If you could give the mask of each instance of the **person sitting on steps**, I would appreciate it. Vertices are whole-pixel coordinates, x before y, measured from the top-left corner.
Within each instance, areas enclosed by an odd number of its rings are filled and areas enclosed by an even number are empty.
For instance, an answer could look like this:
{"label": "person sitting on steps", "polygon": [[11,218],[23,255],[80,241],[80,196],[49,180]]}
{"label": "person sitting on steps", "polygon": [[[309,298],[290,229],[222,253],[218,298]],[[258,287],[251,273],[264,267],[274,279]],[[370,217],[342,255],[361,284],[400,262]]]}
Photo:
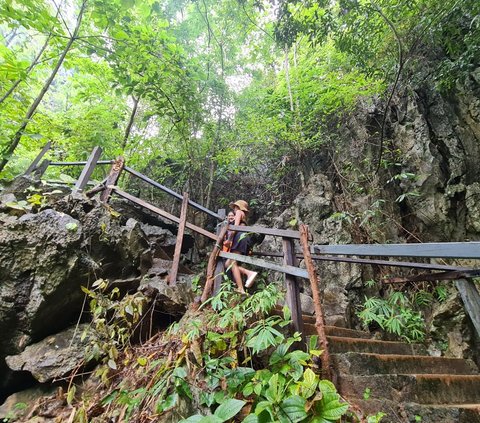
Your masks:
{"label": "person sitting on steps", "polygon": [[[226,263],[227,268],[230,268],[239,293],[245,293],[242,276],[244,274],[247,278],[245,284],[246,289],[252,287],[258,273],[239,266],[235,260],[228,259]],[[227,231],[227,238],[224,242],[224,246],[231,252],[236,254],[247,255],[249,254],[249,236],[244,233],[233,231]],[[234,220],[233,224],[237,226],[246,226],[246,219],[249,212],[248,203],[243,200],[238,200],[228,205],[233,209],[234,215]],[[227,223],[232,224],[229,218]]]}

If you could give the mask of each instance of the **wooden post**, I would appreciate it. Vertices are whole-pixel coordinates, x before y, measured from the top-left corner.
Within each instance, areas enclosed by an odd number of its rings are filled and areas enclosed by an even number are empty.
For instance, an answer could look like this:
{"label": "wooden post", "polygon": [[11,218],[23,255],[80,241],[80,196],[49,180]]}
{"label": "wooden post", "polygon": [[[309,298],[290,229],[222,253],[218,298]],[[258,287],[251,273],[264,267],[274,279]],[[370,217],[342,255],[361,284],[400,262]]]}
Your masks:
{"label": "wooden post", "polygon": [[51,147],[51,143],[49,140],[42,149],[41,151],[27,169],[24,174],[26,176],[30,174],[35,170],[36,170],[38,165],[40,161],[46,153]]}
{"label": "wooden post", "polygon": [[43,160],[39,166],[34,169],[34,176],[36,179],[40,179],[43,175],[47,169],[50,164],[50,160],[46,159],[44,160]]}
{"label": "wooden post", "polygon": [[223,240],[227,231],[228,225],[224,225],[221,230],[218,236],[215,244],[211,254],[210,253],[209,261],[207,267],[207,276],[205,285],[204,290],[201,297],[201,303],[205,302],[210,296],[210,292],[212,289],[213,281],[215,273],[215,266],[217,259],[222,247]]}
{"label": "wooden post", "polygon": [[472,280],[460,279],[456,281],[456,286],[459,292],[463,302],[465,310],[469,316],[471,320],[479,338],[480,338],[480,294],[475,284]]}
{"label": "wooden post", "polygon": [[[306,342],[304,332],[302,313],[301,308],[299,287],[296,280],[295,276],[285,274],[285,282],[287,291],[286,296],[287,304],[291,312],[293,327],[295,331],[300,333],[302,337],[301,348],[306,349]],[[283,251],[284,255],[283,260],[283,265],[296,266],[296,262],[294,240],[287,238],[282,238]]]}
{"label": "wooden post", "polygon": [[325,330],[325,323],[320,294],[318,286],[319,281],[311,255],[308,243],[308,228],[305,224],[300,224],[300,241],[302,246],[304,257],[304,261],[309,274],[311,287],[315,308],[316,321],[315,325],[323,349],[322,360],[322,376],[331,380],[332,374],[330,364],[330,359],[328,349],[328,342]]}
{"label": "wooden post", "polygon": [[125,163],[124,157],[119,156],[113,163],[109,174],[104,185],[107,187],[102,193],[100,197],[101,202],[107,203],[110,197],[112,190],[109,186],[116,185],[117,182]]}
{"label": "wooden post", "polygon": [[[219,291],[223,280],[223,276],[225,269],[224,261],[220,259],[216,261],[216,265],[214,273],[214,278],[213,295],[215,296]],[[217,231],[215,232],[219,235],[224,225],[224,221],[226,214],[226,209],[218,209],[217,213],[223,221],[217,227]]]}
{"label": "wooden post", "polygon": [[171,285],[175,284],[176,282],[181,254],[183,239],[185,231],[186,222],[187,218],[188,204],[188,193],[184,192],[181,210],[180,219],[178,226],[178,229],[176,242],[174,255],[171,269],[168,281]]}
{"label": "wooden post", "polygon": [[99,158],[102,152],[101,147],[97,146],[92,151],[82,171],[80,176],[75,185],[73,189],[74,192],[81,192],[86,186],[94,169]]}

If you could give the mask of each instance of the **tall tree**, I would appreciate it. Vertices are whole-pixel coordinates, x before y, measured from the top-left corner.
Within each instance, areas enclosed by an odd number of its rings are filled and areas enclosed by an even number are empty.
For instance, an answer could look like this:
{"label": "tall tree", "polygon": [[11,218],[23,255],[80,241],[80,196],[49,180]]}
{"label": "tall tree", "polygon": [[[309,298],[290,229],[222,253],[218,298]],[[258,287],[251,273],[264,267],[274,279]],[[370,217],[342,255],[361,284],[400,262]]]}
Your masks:
{"label": "tall tree", "polygon": [[43,98],[49,89],[73,44],[77,39],[80,29],[87,2],[87,0],[83,0],[80,7],[76,22],[75,27],[54,67],[37,96],[29,108],[20,126],[1,153],[2,158],[0,162],[0,172],[4,169],[18,145],[24,132],[35,113]]}

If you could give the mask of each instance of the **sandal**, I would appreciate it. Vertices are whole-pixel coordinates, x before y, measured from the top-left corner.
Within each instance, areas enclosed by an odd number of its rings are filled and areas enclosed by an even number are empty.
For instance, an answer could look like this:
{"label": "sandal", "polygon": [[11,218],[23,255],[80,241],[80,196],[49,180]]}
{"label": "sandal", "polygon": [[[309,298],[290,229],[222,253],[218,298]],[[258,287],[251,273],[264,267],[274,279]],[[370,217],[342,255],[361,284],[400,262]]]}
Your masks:
{"label": "sandal", "polygon": [[255,281],[255,279],[258,273],[256,272],[251,272],[253,273],[249,276],[248,277],[245,284],[245,287],[248,288],[252,287]]}

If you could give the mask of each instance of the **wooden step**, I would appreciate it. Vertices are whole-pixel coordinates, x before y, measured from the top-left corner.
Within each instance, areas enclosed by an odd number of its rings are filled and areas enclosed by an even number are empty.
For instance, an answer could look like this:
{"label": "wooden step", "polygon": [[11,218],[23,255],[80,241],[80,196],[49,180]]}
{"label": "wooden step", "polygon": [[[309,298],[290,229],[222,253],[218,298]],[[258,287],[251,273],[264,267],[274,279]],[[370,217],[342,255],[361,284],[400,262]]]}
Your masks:
{"label": "wooden step", "polygon": [[468,375],[475,375],[479,373],[478,369],[472,360],[452,358],[411,355],[384,354],[364,353],[350,352],[341,354],[332,354],[331,357],[336,370],[341,374],[367,375],[384,374],[443,374]]}
{"label": "wooden step", "polygon": [[333,336],[326,336],[329,343],[329,349],[330,353],[345,353],[352,352],[369,353],[384,354],[407,355],[426,355],[426,349],[423,345],[417,344],[409,344],[400,342],[388,341],[383,341],[371,339],[354,338]]}
{"label": "wooden step", "polygon": [[349,375],[341,375],[339,379],[339,392],[347,398],[363,398],[366,388],[370,388],[370,398],[375,399],[385,399],[397,402],[412,402],[420,404],[480,404],[480,375],[455,375],[427,374],[397,375],[386,374],[382,375],[369,375],[365,376]]}

